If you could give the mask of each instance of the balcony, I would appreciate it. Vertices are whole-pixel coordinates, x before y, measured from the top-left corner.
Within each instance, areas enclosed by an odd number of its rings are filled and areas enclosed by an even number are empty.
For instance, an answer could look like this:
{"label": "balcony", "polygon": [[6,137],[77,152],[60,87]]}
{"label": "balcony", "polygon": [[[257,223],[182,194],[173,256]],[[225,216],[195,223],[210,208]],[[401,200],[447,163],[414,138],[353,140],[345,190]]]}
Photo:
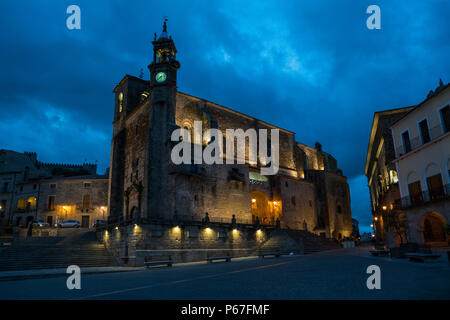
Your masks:
{"label": "balcony", "polygon": [[450,183],[439,188],[433,189],[429,191],[426,191],[398,199],[394,201],[394,209],[405,209],[425,205],[429,203],[437,202],[450,199]]}
{"label": "balcony", "polygon": [[433,127],[429,132],[429,140],[422,143],[422,139],[418,136],[415,137],[410,140],[410,148],[407,150],[405,150],[403,142],[399,144],[401,145],[396,149],[396,157],[398,158],[402,156],[418,149],[422,146],[434,141],[448,133],[443,131],[441,126],[440,125]]}

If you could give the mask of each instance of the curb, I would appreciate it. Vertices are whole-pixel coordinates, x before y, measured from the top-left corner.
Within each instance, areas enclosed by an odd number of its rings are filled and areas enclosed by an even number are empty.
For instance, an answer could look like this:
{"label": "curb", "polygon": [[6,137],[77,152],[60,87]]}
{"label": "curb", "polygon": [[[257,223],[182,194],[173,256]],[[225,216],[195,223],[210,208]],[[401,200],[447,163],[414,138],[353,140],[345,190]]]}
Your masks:
{"label": "curb", "polygon": [[[31,274],[27,275],[20,275],[0,276],[0,282],[14,281],[34,279],[49,278],[64,277],[70,275],[65,272],[58,272],[56,273]],[[100,270],[94,271],[96,270],[81,271],[81,275],[96,274],[116,273],[123,272],[129,272],[146,270],[143,268],[134,268],[129,270]]]}

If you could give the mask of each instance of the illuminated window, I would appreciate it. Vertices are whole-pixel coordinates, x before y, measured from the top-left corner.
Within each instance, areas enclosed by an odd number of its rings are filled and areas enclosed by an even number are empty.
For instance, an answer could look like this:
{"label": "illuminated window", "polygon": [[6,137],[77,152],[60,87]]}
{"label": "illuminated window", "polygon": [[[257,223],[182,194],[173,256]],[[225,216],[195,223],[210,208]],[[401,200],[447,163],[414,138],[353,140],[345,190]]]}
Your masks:
{"label": "illuminated window", "polygon": [[118,96],[119,106],[119,112],[122,112],[123,108],[123,94],[121,91]]}
{"label": "illuminated window", "polygon": [[49,196],[48,201],[48,207],[47,207],[49,211],[51,211],[55,209],[55,196]]}
{"label": "illuminated window", "polygon": [[17,208],[20,209],[25,209],[27,204],[27,202],[25,198],[20,198],[17,203]]}
{"label": "illuminated window", "polygon": [[396,171],[394,170],[390,170],[389,172],[390,178],[390,182],[393,183],[397,183],[398,181],[398,176]]}

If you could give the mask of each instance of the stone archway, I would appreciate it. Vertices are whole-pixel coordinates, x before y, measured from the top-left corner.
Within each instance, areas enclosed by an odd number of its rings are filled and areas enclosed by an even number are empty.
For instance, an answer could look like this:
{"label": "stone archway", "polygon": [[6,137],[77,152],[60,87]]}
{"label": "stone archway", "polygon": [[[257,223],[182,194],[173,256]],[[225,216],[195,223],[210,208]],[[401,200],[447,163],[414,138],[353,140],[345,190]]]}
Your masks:
{"label": "stone archway", "polygon": [[274,224],[276,220],[276,217],[271,208],[269,197],[266,193],[259,191],[252,191],[251,194],[252,204],[251,202],[252,214],[252,222],[255,222],[256,217],[258,217],[260,224]]}
{"label": "stone archway", "polygon": [[446,227],[447,223],[444,217],[440,214],[434,211],[432,211],[427,213],[422,217],[421,221],[421,225],[420,225],[424,244],[432,246],[446,246],[447,242]]}

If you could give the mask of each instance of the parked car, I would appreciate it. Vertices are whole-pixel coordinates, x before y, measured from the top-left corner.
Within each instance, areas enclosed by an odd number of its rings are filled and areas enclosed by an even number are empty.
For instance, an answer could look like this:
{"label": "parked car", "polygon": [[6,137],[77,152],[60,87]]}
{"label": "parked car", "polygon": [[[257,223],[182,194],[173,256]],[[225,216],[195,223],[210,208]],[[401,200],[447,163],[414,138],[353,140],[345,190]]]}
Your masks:
{"label": "parked car", "polygon": [[105,220],[95,220],[93,226],[93,228],[97,228],[106,227],[107,224]]}
{"label": "parked car", "polygon": [[59,225],[60,228],[79,228],[81,226],[79,222],[80,221],[72,220],[68,220],[66,221],[60,222]]}
{"label": "parked car", "polygon": [[49,227],[49,224],[40,220],[35,220],[37,221],[33,221],[32,225],[34,226],[32,227]]}

